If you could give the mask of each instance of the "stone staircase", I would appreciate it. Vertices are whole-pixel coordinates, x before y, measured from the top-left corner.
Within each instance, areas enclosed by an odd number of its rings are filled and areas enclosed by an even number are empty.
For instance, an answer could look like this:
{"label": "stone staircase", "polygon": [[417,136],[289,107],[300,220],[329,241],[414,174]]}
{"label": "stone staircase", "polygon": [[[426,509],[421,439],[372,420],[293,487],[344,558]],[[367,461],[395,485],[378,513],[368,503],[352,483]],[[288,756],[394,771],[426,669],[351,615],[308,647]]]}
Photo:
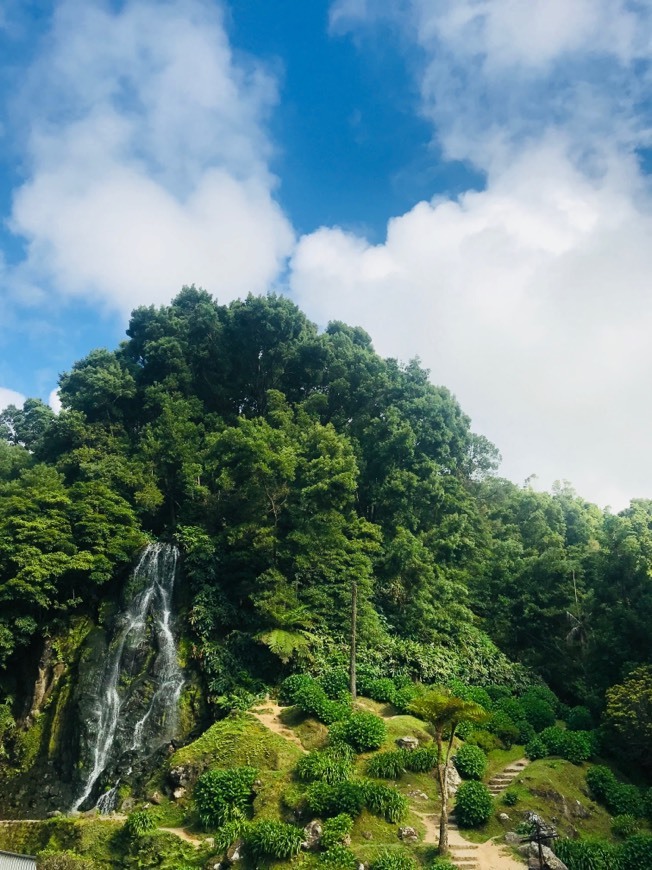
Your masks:
{"label": "stone staircase", "polygon": [[497,796],[507,789],[512,782],[529,764],[529,760],[522,759],[514,762],[492,777],[488,784],[489,790],[493,797]]}
{"label": "stone staircase", "polygon": [[459,833],[459,829],[453,812],[449,817],[448,832],[449,830],[449,839],[450,861],[460,870],[479,870],[479,866],[477,858],[477,854],[479,848],[478,844],[465,841]]}

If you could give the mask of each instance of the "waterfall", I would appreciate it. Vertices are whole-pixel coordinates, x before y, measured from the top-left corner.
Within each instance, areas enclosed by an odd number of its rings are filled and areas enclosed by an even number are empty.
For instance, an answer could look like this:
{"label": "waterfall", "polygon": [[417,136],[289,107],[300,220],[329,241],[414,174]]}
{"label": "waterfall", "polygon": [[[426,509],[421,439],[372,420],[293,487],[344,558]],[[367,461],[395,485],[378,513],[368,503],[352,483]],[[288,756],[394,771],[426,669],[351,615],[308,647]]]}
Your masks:
{"label": "waterfall", "polygon": [[98,676],[91,717],[88,727],[91,737],[90,768],[82,791],[71,810],[76,812],[87,802],[102,774],[109,770],[118,776],[113,788],[99,799],[96,805],[101,812],[109,812],[115,807],[121,763],[146,757],[174,737],[177,724],[178,703],[183,683],[182,673],[178,665],[176,646],[171,626],[171,605],[178,555],[177,548],[156,542],[145,549],[132,575],[134,584],[140,589],[126,610],[119,615],[114,636],[102,672]]}

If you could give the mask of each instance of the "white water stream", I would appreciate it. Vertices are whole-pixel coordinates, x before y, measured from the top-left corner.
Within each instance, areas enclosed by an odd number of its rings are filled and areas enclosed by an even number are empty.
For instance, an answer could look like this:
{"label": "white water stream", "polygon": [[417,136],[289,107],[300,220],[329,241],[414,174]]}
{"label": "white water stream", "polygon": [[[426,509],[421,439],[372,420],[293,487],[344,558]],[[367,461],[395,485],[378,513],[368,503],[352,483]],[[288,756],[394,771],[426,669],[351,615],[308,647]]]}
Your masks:
{"label": "white water stream", "polygon": [[[116,634],[110,647],[103,673],[99,676],[98,689],[89,730],[93,736],[91,752],[92,763],[82,791],[71,810],[78,811],[90,797],[97,782],[110,762],[114,763],[122,756],[135,758],[149,754],[172,738],[177,724],[178,703],[184,679],[178,664],[176,646],[171,627],[171,604],[178,557],[178,550],[171,545],[156,543],[147,547],[134,571],[134,579],[143,581],[142,589],[118,619]],[[144,702],[136,713],[138,717],[132,725],[128,722],[135,715],[125,717],[125,706],[130,697],[128,690],[136,653],[147,642],[151,644],[156,641],[156,655],[149,669],[154,679],[154,690],[148,702]],[[110,791],[100,797],[96,805],[101,812],[113,811],[117,799],[119,779]],[[125,726],[133,729],[130,737],[125,740]]]}

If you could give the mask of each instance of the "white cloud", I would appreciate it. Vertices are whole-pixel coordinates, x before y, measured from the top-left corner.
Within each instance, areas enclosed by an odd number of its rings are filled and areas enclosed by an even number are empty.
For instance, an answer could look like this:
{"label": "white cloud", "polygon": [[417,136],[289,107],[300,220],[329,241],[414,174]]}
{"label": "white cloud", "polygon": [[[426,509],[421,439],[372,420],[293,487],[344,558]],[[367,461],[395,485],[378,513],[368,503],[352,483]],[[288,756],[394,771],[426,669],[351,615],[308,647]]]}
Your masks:
{"label": "white cloud", "polygon": [[62,408],[62,405],[60,397],[58,388],[54,388],[50,393],[48,399],[48,404],[55,414],[59,414]]}
{"label": "white cloud", "polygon": [[8,405],[14,405],[19,408],[22,407],[26,397],[20,393],[11,389],[0,387],[0,411],[5,409]]}
{"label": "white cloud", "polygon": [[275,81],[261,66],[234,58],[217,7],[203,0],[128,0],[117,13],[98,0],[64,0],[58,6],[48,44],[29,76],[21,101],[30,121],[27,143],[28,179],[15,194],[11,225],[28,243],[27,259],[14,277],[25,293],[41,287],[99,302],[126,312],[136,304],[168,301],[185,283],[200,283],[224,300],[264,289],[275,279],[293,243],[293,230],[274,198],[275,180],[267,169],[270,149],[264,126],[277,97]]}

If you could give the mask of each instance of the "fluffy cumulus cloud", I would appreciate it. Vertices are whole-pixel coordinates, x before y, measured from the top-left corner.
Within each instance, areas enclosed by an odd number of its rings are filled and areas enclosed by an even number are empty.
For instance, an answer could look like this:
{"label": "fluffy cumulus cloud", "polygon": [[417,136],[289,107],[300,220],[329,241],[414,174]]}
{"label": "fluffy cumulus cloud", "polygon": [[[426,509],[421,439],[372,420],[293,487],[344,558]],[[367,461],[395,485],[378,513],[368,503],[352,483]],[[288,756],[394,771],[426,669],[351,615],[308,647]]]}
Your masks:
{"label": "fluffy cumulus cloud", "polygon": [[502,472],[520,482],[534,472],[547,487],[554,479],[569,478],[584,496],[619,509],[633,496],[652,496],[652,469],[645,459],[652,430],[652,409],[645,399],[652,363],[652,299],[650,295],[652,210],[649,180],[640,167],[638,150],[648,145],[649,108],[641,100],[648,79],[652,40],[651,12],[616,0],[579,0],[571,6],[551,0],[446,3],[415,0],[398,5],[369,0],[340,0],[331,11],[332,29],[366,31],[377,17],[399,15],[407,45],[419,51],[422,112],[433,121],[433,134],[448,156],[468,160],[486,173],[486,187],[457,198],[423,202],[388,223],[386,242],[377,246],[335,227],[302,237],[292,261],[291,283],[298,301],[321,323],[335,316],[367,327],[381,352],[405,359],[418,353],[436,380],[453,388],[477,429],[495,440],[505,458]]}
{"label": "fluffy cumulus cloud", "polygon": [[14,405],[17,407],[22,407],[26,397],[23,395],[9,388],[0,387],[0,411],[3,410],[10,405]]}
{"label": "fluffy cumulus cloud", "polygon": [[294,241],[291,227],[274,198],[276,180],[267,169],[271,146],[265,134],[266,120],[277,99],[275,79],[254,61],[233,57],[218,6],[203,0],[128,0],[116,10],[100,0],[63,0],[56,7],[52,29],[17,101],[17,117],[23,105],[28,120],[26,180],[15,194],[10,227],[27,242],[26,259],[13,276],[24,295],[38,296],[40,290],[81,297],[127,313],[136,304],[166,302],[184,284],[195,282],[208,288],[223,300],[265,288],[275,279]]}

